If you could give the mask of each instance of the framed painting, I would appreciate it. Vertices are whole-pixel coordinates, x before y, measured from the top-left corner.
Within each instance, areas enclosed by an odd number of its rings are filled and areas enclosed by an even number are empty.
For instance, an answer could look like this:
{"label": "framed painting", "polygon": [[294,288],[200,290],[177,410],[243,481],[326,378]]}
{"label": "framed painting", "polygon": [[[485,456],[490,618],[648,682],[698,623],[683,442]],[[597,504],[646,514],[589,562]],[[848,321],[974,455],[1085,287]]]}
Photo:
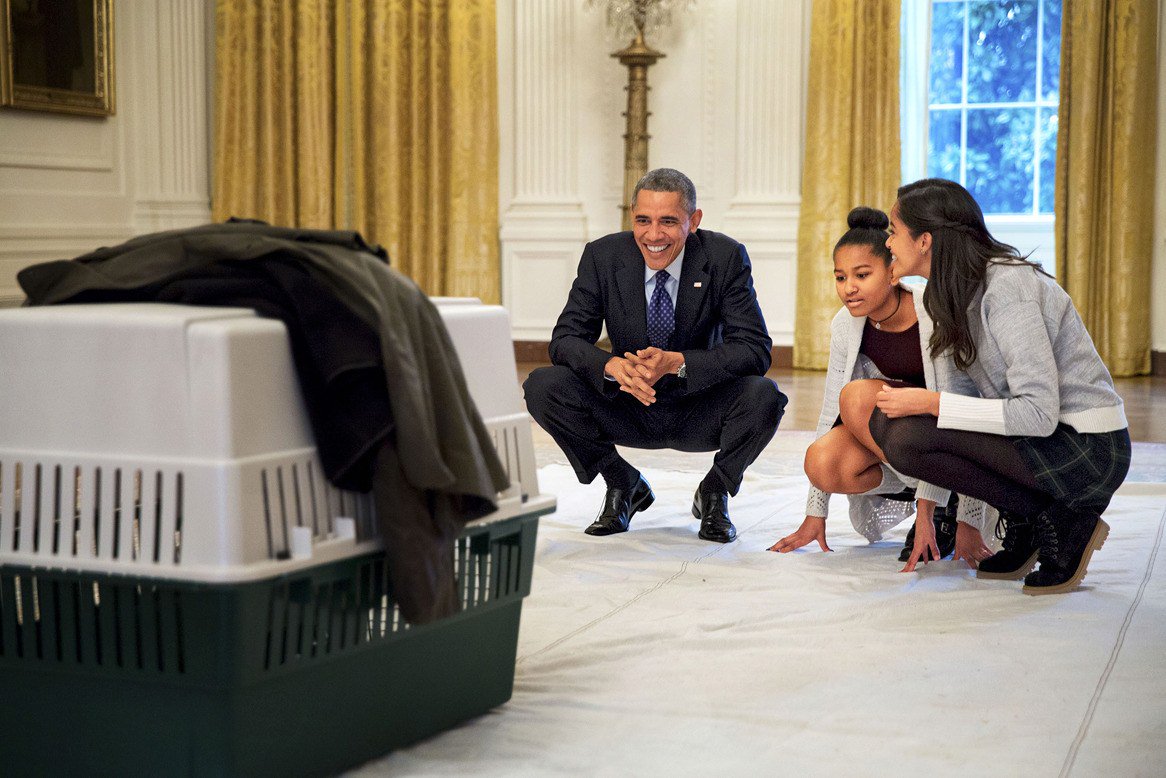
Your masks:
{"label": "framed painting", "polygon": [[0,27],[0,105],[22,109],[108,117],[115,112],[114,79],[113,0],[0,0],[3,17]]}

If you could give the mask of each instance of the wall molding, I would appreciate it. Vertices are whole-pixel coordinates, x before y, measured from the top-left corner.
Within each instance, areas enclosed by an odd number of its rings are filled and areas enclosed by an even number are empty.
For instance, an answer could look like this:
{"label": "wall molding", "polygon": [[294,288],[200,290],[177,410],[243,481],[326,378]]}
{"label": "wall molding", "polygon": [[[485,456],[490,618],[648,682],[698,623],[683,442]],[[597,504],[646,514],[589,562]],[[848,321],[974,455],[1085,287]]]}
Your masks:
{"label": "wall molding", "polygon": [[16,281],[17,273],[25,267],[44,262],[73,258],[106,245],[116,245],[132,237],[131,229],[122,224],[77,224],[65,226],[46,224],[19,224],[15,225],[0,225],[0,307],[10,307],[22,303],[24,296]]}
{"label": "wall molding", "polygon": [[209,221],[209,126],[207,122],[208,21],[206,0],[175,0],[165,3],[132,3],[115,18],[119,90],[118,114],[98,120],[23,112],[0,112],[0,165],[6,185],[0,192],[0,304],[9,305],[22,299],[15,276],[26,265],[83,255],[101,246],[116,245],[140,233],[203,224]]}
{"label": "wall molding", "polygon": [[136,235],[171,229],[200,226],[211,222],[211,213],[208,200],[202,198],[191,200],[137,200],[134,207],[133,220],[133,230]]}
{"label": "wall molding", "polygon": [[208,28],[204,0],[172,0],[166,3],[134,5],[131,11],[138,33],[133,42],[133,60],[138,71],[149,75],[130,84],[137,118],[130,131],[134,142],[131,223],[135,233],[196,226],[210,221],[209,149],[207,75],[209,67],[205,39],[214,32]]}
{"label": "wall molding", "polygon": [[796,248],[800,203],[800,199],[747,200],[738,198],[731,203],[724,216],[725,228],[732,235],[748,246],[757,241],[773,242],[791,245]]}
{"label": "wall molding", "polygon": [[578,76],[571,43],[576,33],[576,8],[559,0],[500,0],[497,7],[499,64],[500,156],[499,196],[502,210],[499,233],[502,267],[502,298],[510,313],[514,337],[548,337],[571,283],[566,270],[574,268],[587,238],[587,219],[578,190],[578,112],[575,100]]}
{"label": "wall molding", "polygon": [[95,155],[62,155],[20,151],[22,152],[0,152],[0,167],[22,169],[69,171],[112,171],[114,167],[113,161],[107,157]]}

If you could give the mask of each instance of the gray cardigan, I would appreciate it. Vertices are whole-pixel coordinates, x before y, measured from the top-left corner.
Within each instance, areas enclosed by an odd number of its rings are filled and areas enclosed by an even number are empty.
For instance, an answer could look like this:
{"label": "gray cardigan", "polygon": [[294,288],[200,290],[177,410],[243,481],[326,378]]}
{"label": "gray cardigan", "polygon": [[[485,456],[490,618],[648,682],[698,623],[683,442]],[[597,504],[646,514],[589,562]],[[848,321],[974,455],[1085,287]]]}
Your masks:
{"label": "gray cardigan", "polygon": [[[884,378],[869,358],[859,353],[866,317],[853,317],[846,308],[841,308],[831,323],[832,338],[822,409],[817,427],[817,437],[823,436],[832,428],[839,413],[839,398],[843,387],[850,381],[868,378]],[[867,494],[850,496],[850,516],[855,529],[872,541],[877,540],[883,531],[910,515],[910,504],[889,502],[878,496],[899,492],[908,485],[915,486],[915,481],[899,474],[883,463],[883,482]],[[932,330],[932,323],[923,307],[922,301],[924,286],[901,283],[902,287],[911,293],[918,320],[926,388],[963,394],[976,394],[976,387],[967,375],[956,369],[950,357],[928,358],[927,346]],[[959,519],[982,530],[986,519],[981,501],[960,497]],[[806,515],[827,517],[830,494],[811,486],[807,500]],[[931,499],[941,506],[947,503],[951,491],[923,482],[917,484],[916,499]]]}
{"label": "gray cardigan", "polygon": [[1083,433],[1108,432],[1127,428],[1123,401],[1114,388],[1113,382],[1068,294],[1052,279],[1023,264],[989,264],[983,286],[970,304],[968,321],[977,350],[977,359],[967,370],[981,397],[970,397],[943,391],[940,402],[939,427],[1008,435],[1045,437],[1051,435],[1060,421]]}

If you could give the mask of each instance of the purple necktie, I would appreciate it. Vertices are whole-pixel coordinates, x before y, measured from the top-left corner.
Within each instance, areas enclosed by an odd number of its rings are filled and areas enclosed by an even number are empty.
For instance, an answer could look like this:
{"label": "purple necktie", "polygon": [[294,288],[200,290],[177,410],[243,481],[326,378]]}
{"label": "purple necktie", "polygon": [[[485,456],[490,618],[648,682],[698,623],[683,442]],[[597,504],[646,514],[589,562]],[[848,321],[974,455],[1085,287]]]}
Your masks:
{"label": "purple necktie", "polygon": [[655,276],[655,287],[648,306],[647,317],[647,328],[650,344],[663,350],[668,350],[669,342],[673,332],[675,323],[673,303],[666,289],[666,282],[669,277],[667,270],[659,270]]}

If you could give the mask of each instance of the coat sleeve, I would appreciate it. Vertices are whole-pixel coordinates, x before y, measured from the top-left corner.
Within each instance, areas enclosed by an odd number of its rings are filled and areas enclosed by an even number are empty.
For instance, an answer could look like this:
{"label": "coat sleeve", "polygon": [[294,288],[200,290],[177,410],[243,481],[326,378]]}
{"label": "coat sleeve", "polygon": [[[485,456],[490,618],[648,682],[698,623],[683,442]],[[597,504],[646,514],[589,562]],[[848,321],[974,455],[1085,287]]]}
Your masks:
{"label": "coat sleeve", "polygon": [[619,390],[615,382],[604,379],[604,367],[613,354],[596,346],[602,330],[605,306],[604,289],[601,283],[593,244],[588,244],[585,248],[566,303],[553,330],[549,348],[550,359],[553,364],[568,367],[585,380],[598,392],[612,394]]}
{"label": "coat sleeve", "polygon": [[771,365],[771,342],[752,282],[751,265],[745,246],[737,244],[736,249],[726,261],[727,265],[721,310],[722,341],[708,349],[690,349],[684,351],[687,376],[687,393],[699,392],[731,379],[751,375],[764,375]]}
{"label": "coat sleeve", "polygon": [[1039,301],[1030,299],[1018,299],[988,307],[986,314],[986,332],[995,342],[1006,364],[1005,378],[1011,396],[1002,399],[965,397],[945,393],[941,398],[939,426],[945,428],[978,431],[996,434],[1046,437],[1055,431],[1060,415],[1059,372]]}

